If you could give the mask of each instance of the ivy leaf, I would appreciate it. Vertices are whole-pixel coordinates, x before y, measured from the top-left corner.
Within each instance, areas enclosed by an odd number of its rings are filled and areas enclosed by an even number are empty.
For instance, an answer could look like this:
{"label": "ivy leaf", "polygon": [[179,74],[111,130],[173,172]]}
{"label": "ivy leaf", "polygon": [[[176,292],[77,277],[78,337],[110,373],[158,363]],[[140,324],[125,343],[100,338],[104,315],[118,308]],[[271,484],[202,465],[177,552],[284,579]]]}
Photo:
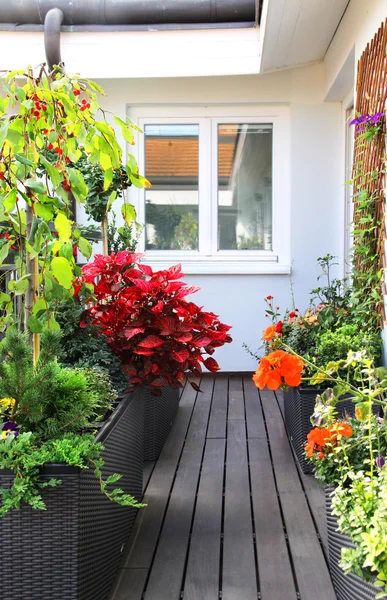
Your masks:
{"label": "ivy leaf", "polygon": [[74,276],[73,270],[69,262],[65,258],[61,257],[54,257],[51,264],[52,273],[58,282],[61,286],[68,290],[72,287]]}
{"label": "ivy leaf", "polygon": [[79,249],[82,254],[86,259],[90,259],[90,258],[92,254],[92,246],[90,242],[86,239],[83,237],[79,237],[78,244]]}
{"label": "ivy leaf", "polygon": [[16,203],[17,193],[17,189],[13,188],[6,196],[2,201],[5,211],[9,213],[13,211],[15,207]]}
{"label": "ivy leaf", "polygon": [[134,206],[128,203],[124,203],[121,208],[121,212],[124,219],[129,226],[131,222],[136,220],[136,212]]}
{"label": "ivy leaf", "polygon": [[24,183],[25,186],[29,188],[38,193],[45,194],[47,193],[46,187],[44,186],[42,182],[32,178],[28,178]]}
{"label": "ivy leaf", "polygon": [[35,334],[41,333],[43,330],[43,325],[41,321],[35,316],[34,315],[30,315],[28,319],[28,326],[31,332]]}
{"label": "ivy leaf", "polygon": [[68,243],[70,240],[72,229],[72,223],[63,213],[59,213],[55,219],[54,224],[59,236],[60,240],[66,243]]}

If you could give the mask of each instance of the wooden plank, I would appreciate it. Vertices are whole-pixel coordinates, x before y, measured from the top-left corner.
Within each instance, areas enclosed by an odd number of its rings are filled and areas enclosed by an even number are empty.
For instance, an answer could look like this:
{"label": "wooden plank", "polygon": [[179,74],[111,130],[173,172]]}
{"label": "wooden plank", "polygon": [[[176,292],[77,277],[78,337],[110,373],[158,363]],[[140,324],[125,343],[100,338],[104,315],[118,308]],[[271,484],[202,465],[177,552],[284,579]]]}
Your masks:
{"label": "wooden plank", "polygon": [[248,444],[249,450],[252,498],[256,535],[260,591],[263,600],[278,600],[282,598],[289,600],[297,600],[297,597],[290,560],[285,538],[270,457],[266,438],[249,439]]}
{"label": "wooden plank", "polygon": [[247,431],[248,438],[266,438],[266,432],[258,390],[251,378],[244,378],[243,381],[246,415]]}
{"label": "wooden plank", "polygon": [[230,377],[229,382],[229,401],[228,418],[229,420],[240,419],[245,420],[245,411],[243,391],[242,382],[242,378],[238,377]]}
{"label": "wooden plank", "polygon": [[[327,526],[325,504],[325,495],[322,483],[316,480],[314,476],[310,474],[304,474],[300,467],[293,451],[294,459],[298,468],[298,472],[302,482],[318,531],[323,547],[326,556],[328,556]],[[276,398],[283,417],[284,419],[284,397],[281,389],[275,392]]]}
{"label": "wooden plank", "polygon": [[143,501],[148,505],[139,511],[128,544],[128,552],[125,563],[125,567],[136,568],[149,568],[152,561],[174,477],[189,425],[197,394],[191,386],[186,386],[182,397],[177,415],[173,426],[155,467]]}
{"label": "wooden plank", "polygon": [[336,598],[323,552],[317,537],[316,532],[305,496],[303,492],[297,470],[286,434],[280,411],[273,392],[262,390],[261,396],[268,432],[276,479],[295,572],[301,600],[335,600]]}
{"label": "wooden plank", "polygon": [[121,569],[120,575],[117,586],[110,598],[112,600],[141,600],[147,577],[148,569],[125,569]]}
{"label": "wooden plank", "polygon": [[213,379],[207,378],[202,380],[201,387],[203,393],[199,395],[194,411],[183,452],[172,491],[168,508],[156,552],[145,595],[145,600],[179,600],[181,592],[186,557],[198,483],[207,430],[213,387]]}
{"label": "wooden plank", "polygon": [[225,439],[207,439],[196,508],[187,567],[184,591],[184,600],[217,600],[219,593],[219,583],[220,549],[222,521],[223,487],[223,478],[225,455]]}
{"label": "wooden plank", "polygon": [[215,380],[215,384],[212,404],[207,436],[209,438],[226,438],[226,433],[227,414],[228,406],[228,378],[225,376],[218,376]]}
{"label": "wooden plank", "polygon": [[222,586],[222,600],[257,600],[257,583],[251,510],[246,438],[245,420],[229,420],[228,427],[225,504]]}

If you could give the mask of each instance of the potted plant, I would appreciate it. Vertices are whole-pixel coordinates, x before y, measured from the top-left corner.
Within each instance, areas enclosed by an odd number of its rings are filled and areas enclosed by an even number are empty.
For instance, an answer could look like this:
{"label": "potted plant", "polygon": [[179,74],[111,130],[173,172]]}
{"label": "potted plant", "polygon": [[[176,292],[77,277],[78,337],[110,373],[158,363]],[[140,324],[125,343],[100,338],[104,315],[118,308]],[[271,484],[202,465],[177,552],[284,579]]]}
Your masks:
{"label": "potted plant", "polygon": [[[83,281],[87,284],[93,283],[96,301],[84,313],[83,326],[91,325],[98,328],[122,363],[124,372],[128,377],[128,390],[141,395],[145,405],[145,458],[153,461],[158,455],[168,434],[178,407],[179,391],[185,380],[187,371],[200,377],[203,365],[212,373],[220,368],[212,355],[216,348],[232,341],[228,333],[230,326],[221,323],[216,315],[205,311],[185,298],[199,289],[179,281],[183,276],[180,264],[167,270],[154,272],[150,267],[139,262],[141,256],[127,251],[122,251],[109,256],[96,255],[91,263],[83,267]],[[192,386],[198,389],[195,383],[191,382]]]}
{"label": "potted plant", "polygon": [[[70,193],[81,203],[88,196],[88,189],[77,163],[82,154],[81,145],[93,164],[99,163],[104,173],[104,189],[108,190],[116,170],[122,168],[122,152],[112,128],[100,112],[97,93],[104,93],[97,84],[77,77],[69,77],[60,67],[47,74],[44,64],[34,73],[32,69],[3,74],[5,97],[0,99],[0,222],[6,225],[6,239],[1,245],[0,262],[5,268],[6,289],[0,293],[0,331],[7,331],[1,350],[0,401],[2,409],[0,447],[1,511],[0,530],[4,541],[0,554],[4,569],[2,579],[9,598],[83,598],[104,599],[120,560],[122,545],[129,531],[141,493],[143,458],[143,406],[133,398],[126,398],[102,426],[97,423],[106,412],[106,400],[112,393],[103,375],[90,370],[61,368],[54,356],[59,353],[57,309],[74,296],[74,282],[81,272],[74,259],[74,247],[78,246],[87,259],[91,254],[91,246],[72,219]],[[139,174],[133,156],[124,168],[130,181],[139,187],[149,184]],[[129,223],[133,222],[133,208],[124,201],[121,213]],[[131,124],[116,118],[125,138],[132,136]],[[124,490],[114,486],[121,477]]]}
{"label": "potted plant", "polygon": [[[376,369],[364,351],[349,353],[346,360],[334,362],[324,368],[313,366],[287,348],[276,350],[261,360],[253,379],[260,389],[269,384],[273,390],[292,384],[300,378],[306,364],[315,373],[311,383],[329,381],[334,385],[318,397],[312,419],[315,426],[309,433],[305,442],[306,456],[314,466],[316,475],[328,487],[326,491],[328,527],[329,559],[332,577],[339,600],[352,600],[356,598],[381,598],[386,596],[387,588],[385,531],[387,527],[386,508],[387,486],[387,472],[385,468],[385,457],[387,449],[386,424],[385,420],[375,415],[372,409],[374,405],[386,409],[387,371],[384,367]],[[336,408],[343,393],[349,394],[355,408],[355,417],[338,418]],[[351,379],[340,374],[351,369]]]}

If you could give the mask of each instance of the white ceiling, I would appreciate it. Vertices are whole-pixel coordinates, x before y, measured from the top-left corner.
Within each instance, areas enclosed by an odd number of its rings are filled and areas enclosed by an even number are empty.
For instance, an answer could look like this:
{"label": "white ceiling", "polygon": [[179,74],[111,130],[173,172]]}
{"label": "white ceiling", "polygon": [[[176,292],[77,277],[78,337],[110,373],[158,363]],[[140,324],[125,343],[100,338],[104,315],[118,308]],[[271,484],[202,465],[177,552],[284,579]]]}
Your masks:
{"label": "white ceiling", "polygon": [[264,0],[261,24],[261,58],[260,73],[319,61],[323,59],[348,4],[350,0]]}

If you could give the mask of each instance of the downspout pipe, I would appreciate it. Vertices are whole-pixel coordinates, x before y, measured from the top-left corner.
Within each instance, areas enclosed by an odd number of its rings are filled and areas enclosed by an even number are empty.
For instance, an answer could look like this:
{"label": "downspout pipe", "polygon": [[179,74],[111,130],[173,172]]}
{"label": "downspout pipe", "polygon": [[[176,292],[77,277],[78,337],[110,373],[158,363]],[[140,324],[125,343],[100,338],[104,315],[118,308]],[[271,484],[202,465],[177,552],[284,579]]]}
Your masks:
{"label": "downspout pipe", "polygon": [[64,13],[58,8],[52,8],[46,13],[44,24],[44,38],[46,58],[50,73],[53,69],[54,65],[60,66],[62,63],[60,43],[60,32],[62,23],[64,19]]}

